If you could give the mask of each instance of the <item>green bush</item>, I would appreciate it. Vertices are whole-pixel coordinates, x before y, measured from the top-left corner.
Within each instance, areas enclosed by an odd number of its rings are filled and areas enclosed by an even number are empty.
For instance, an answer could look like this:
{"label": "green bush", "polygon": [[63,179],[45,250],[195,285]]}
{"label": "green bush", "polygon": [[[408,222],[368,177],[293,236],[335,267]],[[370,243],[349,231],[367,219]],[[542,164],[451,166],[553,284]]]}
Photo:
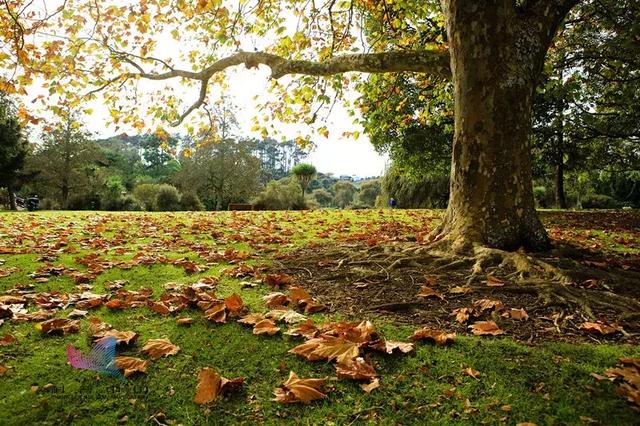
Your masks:
{"label": "green bush", "polygon": [[449,193],[449,175],[435,176],[428,176],[421,178],[412,177],[408,172],[397,166],[392,166],[383,177],[382,182],[381,204],[387,206],[390,198],[394,198],[397,202],[398,208],[446,208],[448,203]]}
{"label": "green bush", "polygon": [[105,202],[104,209],[110,211],[140,211],[144,210],[143,204],[132,195],[127,195],[117,198],[112,198]]}
{"label": "green bush", "polygon": [[187,192],[182,195],[180,202],[181,210],[186,211],[201,211],[205,209],[197,194],[191,192]]}
{"label": "green bush", "polygon": [[179,211],[181,207],[180,202],[180,195],[179,191],[173,185],[162,184],[157,193],[155,201],[155,209],[158,211]]}
{"label": "green bush", "polygon": [[546,208],[550,206],[547,193],[547,189],[543,186],[535,186],[533,189],[533,193],[535,202],[537,207]]}
{"label": "green bush", "polygon": [[40,201],[39,206],[39,210],[59,210],[61,206],[60,207],[60,203],[53,199],[49,198],[45,198],[41,200]]}
{"label": "green bush", "polygon": [[145,183],[139,185],[134,188],[133,192],[133,196],[143,204],[144,208],[148,211],[152,211],[156,209],[155,203],[156,201],[157,195],[162,185],[158,184]]}
{"label": "green bush", "polygon": [[609,209],[620,208],[622,207],[622,203],[609,196],[600,194],[590,194],[580,201],[582,201],[582,207],[588,209]]}
{"label": "green bush", "polygon": [[102,203],[100,197],[96,194],[74,194],[69,197],[67,204],[67,210],[100,210],[102,207]]}
{"label": "green bush", "polygon": [[265,188],[257,197],[253,203],[258,210],[302,210],[306,208],[305,200],[303,199],[298,182],[290,177],[275,181],[270,181]]}

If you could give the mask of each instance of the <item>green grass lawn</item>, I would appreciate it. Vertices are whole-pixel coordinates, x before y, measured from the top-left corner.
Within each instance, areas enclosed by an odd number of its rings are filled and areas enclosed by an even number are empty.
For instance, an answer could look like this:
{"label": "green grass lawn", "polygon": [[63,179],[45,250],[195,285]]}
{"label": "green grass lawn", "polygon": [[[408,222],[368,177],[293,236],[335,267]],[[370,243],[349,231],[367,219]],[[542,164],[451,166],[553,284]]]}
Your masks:
{"label": "green grass lawn", "polygon": [[[614,384],[596,381],[590,373],[600,373],[616,364],[619,357],[640,357],[640,349],[631,345],[542,343],[532,346],[515,342],[509,338],[486,338],[459,336],[455,344],[443,348],[418,342],[414,351],[405,355],[373,354],[371,360],[380,376],[380,387],[366,395],[355,382],[336,379],[332,363],[308,361],[286,352],[303,341],[289,336],[255,336],[249,328],[236,323],[217,324],[205,319],[199,310],[182,311],[178,316],[194,318],[191,327],[177,326],[175,316],[163,316],[143,307],[114,311],[102,306],[89,312],[120,330],[140,333],[139,341],[118,353],[148,359],[140,350],[146,339],[167,338],[181,348],[178,354],[151,362],[146,374],[137,375],[126,381],[89,371],[73,369],[67,362],[65,349],[68,344],[89,352],[88,319],[82,318],[79,333],[62,336],[43,336],[33,322],[6,321],[0,327],[0,337],[11,333],[18,342],[0,347],[0,364],[10,367],[0,378],[0,424],[118,424],[234,424],[515,424],[528,421],[541,425],[598,423],[612,425],[639,424],[639,414],[616,393]],[[251,253],[250,265],[273,264],[278,255],[306,244],[362,239],[392,223],[404,232],[419,236],[437,223],[440,211],[377,211],[347,211],[207,213],[0,213],[0,270],[18,269],[0,280],[0,295],[21,284],[35,284],[34,292],[81,292],[69,275],[57,276],[38,284],[28,275],[44,265],[42,254],[58,254],[52,264],[87,270],[78,260],[91,252],[113,261],[130,260],[137,253],[164,255],[171,259],[186,258],[200,264],[206,263],[198,253],[222,251],[231,247]],[[261,297],[274,290],[263,284],[242,289],[242,280],[225,276],[223,269],[235,266],[222,262],[197,273],[187,273],[184,268],[168,264],[138,265],[130,269],[110,268],[90,282],[94,293],[103,294],[105,281],[128,279],[127,290],[151,287],[157,300],[167,282],[194,283],[206,276],[221,277],[215,293],[221,298],[238,293],[252,312],[269,311]],[[285,381],[292,370],[302,377],[328,377],[326,399],[308,404],[285,405],[272,401],[274,389]],[[245,376],[244,389],[204,406],[193,403],[199,369],[211,366],[226,378]],[[387,339],[407,341],[414,329],[373,316],[366,318],[344,318],[339,312],[331,314],[316,313],[311,316],[318,323],[340,320],[370,320]],[[477,380],[462,373],[469,367],[481,372]],[[73,307],[56,311],[56,317],[66,317]],[[612,251],[619,248],[619,240],[611,240]]]}

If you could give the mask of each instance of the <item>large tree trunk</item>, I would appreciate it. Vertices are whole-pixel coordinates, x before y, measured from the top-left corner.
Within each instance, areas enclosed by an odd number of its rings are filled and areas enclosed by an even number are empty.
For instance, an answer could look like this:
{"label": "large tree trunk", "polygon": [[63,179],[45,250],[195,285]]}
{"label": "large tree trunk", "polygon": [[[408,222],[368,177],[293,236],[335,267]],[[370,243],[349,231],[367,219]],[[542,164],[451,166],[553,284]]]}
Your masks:
{"label": "large tree trunk", "polygon": [[547,249],[550,240],[535,211],[532,187],[530,139],[532,101],[537,77],[540,73],[549,41],[548,31],[518,16],[512,0],[443,0],[443,7],[447,21],[452,73],[455,90],[455,123],[449,205],[439,233],[452,243],[452,249],[465,252],[475,244],[510,250],[522,247],[535,250]]}

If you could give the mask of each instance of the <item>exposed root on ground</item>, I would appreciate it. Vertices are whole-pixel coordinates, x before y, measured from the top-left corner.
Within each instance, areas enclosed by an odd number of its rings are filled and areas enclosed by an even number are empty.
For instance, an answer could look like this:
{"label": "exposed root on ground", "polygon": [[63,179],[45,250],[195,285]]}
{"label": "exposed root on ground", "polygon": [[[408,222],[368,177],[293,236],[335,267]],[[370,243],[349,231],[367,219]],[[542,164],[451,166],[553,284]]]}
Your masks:
{"label": "exposed root on ground", "polygon": [[[612,290],[617,281],[624,280],[623,275],[633,276],[640,284],[640,273],[629,271],[618,271],[612,273],[587,267],[566,255],[579,256],[564,247],[548,254],[533,254],[521,252],[510,252],[474,244],[465,253],[456,253],[449,249],[446,240],[440,240],[426,246],[402,245],[377,246],[365,248],[356,246],[331,248],[324,254],[329,258],[338,257],[336,279],[342,271],[357,275],[362,282],[388,282],[391,274],[400,274],[415,271],[422,274],[436,275],[467,270],[466,285],[480,292],[490,290],[535,295],[540,308],[556,306],[580,310],[590,318],[595,318],[594,309],[614,311],[621,317],[627,317],[640,310],[640,303],[633,299],[615,294]],[[584,277],[596,277],[603,282],[603,289],[596,290],[580,288],[580,280],[584,281]],[[383,304],[375,308],[389,310],[405,310],[421,303],[409,302]],[[485,283],[490,275],[498,279],[498,284],[491,288]]]}

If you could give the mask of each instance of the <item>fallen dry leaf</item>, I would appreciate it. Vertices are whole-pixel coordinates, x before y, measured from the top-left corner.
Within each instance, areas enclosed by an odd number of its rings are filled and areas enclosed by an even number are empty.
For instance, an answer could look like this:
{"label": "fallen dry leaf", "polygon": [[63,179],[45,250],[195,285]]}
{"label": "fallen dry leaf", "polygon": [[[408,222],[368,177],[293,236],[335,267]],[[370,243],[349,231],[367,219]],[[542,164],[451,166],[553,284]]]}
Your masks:
{"label": "fallen dry leaf", "polygon": [[185,326],[193,324],[193,319],[189,317],[184,317],[182,318],[177,318],[176,321],[177,324],[183,326]]}
{"label": "fallen dry leaf", "polygon": [[128,331],[123,332],[113,329],[107,331],[95,334],[91,337],[94,339],[99,339],[105,337],[111,336],[116,338],[118,345],[123,344],[128,345],[136,341],[140,334],[134,332]]}
{"label": "fallen dry leaf", "polygon": [[380,386],[378,378],[374,378],[370,383],[366,384],[361,384],[360,386],[363,390],[367,394],[376,389]]}
{"label": "fallen dry leaf", "polygon": [[483,282],[488,286],[493,287],[495,287],[504,286],[505,282],[502,280],[492,275],[487,275],[487,280]]}
{"label": "fallen dry leaf", "polygon": [[66,335],[79,332],[80,324],[79,320],[73,320],[62,318],[54,318],[49,320],[42,322],[36,325],[36,329],[37,328],[47,335],[62,334]]}
{"label": "fallen dry leaf", "polygon": [[207,320],[213,321],[219,323],[226,323],[226,304],[222,301],[218,301],[220,302],[215,303],[211,306],[205,311],[204,315]]}
{"label": "fallen dry leaf", "polygon": [[469,326],[469,327],[474,335],[500,335],[506,333],[499,328],[497,324],[493,321],[479,321]]}
{"label": "fallen dry leaf", "polygon": [[274,335],[280,331],[279,327],[270,319],[265,319],[255,324],[253,330],[253,334],[257,335],[266,334],[270,335]]}
{"label": "fallen dry leaf", "polygon": [[478,315],[477,314],[475,310],[476,309],[464,307],[466,308],[459,308],[452,311],[451,315],[456,317],[456,321],[460,323],[464,323],[468,321],[471,317],[475,317]]}
{"label": "fallen dry leaf", "polygon": [[274,401],[282,403],[290,403],[301,402],[308,403],[314,400],[327,398],[325,394],[321,392],[322,387],[326,381],[326,378],[320,379],[300,379],[292,370],[288,379],[282,386],[275,389],[274,392],[275,397]]}
{"label": "fallen dry leaf", "polygon": [[196,390],[196,394],[194,398],[194,402],[201,405],[215,400],[223,393],[239,388],[244,382],[244,377],[240,377],[233,379],[227,379],[221,376],[214,370],[210,368],[202,368],[198,374],[198,384]]}
{"label": "fallen dry leaf", "polygon": [[392,354],[396,350],[406,354],[414,350],[415,346],[411,343],[408,343],[395,341],[391,341],[380,339],[380,340],[372,342],[366,345],[369,348],[383,352],[388,354]]}
{"label": "fallen dry leaf", "polygon": [[318,338],[314,338],[288,351],[300,356],[310,361],[323,360],[330,361],[334,359],[339,363],[345,363],[350,360],[359,356],[360,351],[359,344],[341,338],[324,335]]}
{"label": "fallen dry leaf", "polygon": [[238,320],[238,322],[247,325],[252,325],[252,326],[265,319],[264,315],[256,313],[254,313],[245,316]]}
{"label": "fallen dry leaf", "polygon": [[5,365],[0,364],[0,376],[3,376],[9,369],[10,368]]}
{"label": "fallen dry leaf", "polygon": [[180,349],[178,346],[174,345],[167,339],[149,339],[145,344],[142,349],[142,351],[148,354],[152,359],[156,360],[162,357],[164,357],[177,354]]}
{"label": "fallen dry leaf", "polygon": [[377,375],[372,365],[367,363],[363,358],[359,357],[343,363],[339,363],[335,365],[336,372],[339,379],[364,380],[373,380]]}
{"label": "fallen dry leaf", "polygon": [[493,310],[498,311],[504,309],[504,305],[501,301],[497,300],[485,299],[479,299],[472,304],[482,311]]}
{"label": "fallen dry leaf", "polygon": [[435,343],[437,345],[442,346],[454,343],[457,337],[455,333],[447,333],[443,331],[425,327],[415,331],[411,337],[410,335],[410,339],[414,341],[426,341]]}
{"label": "fallen dry leaf", "polygon": [[517,309],[511,308],[502,314],[503,317],[510,318],[516,320],[527,320],[529,317],[527,312],[523,309]]}
{"label": "fallen dry leaf", "polygon": [[244,303],[240,295],[234,293],[230,296],[224,299],[224,302],[227,310],[234,316],[239,316],[244,309],[245,308]]}
{"label": "fallen dry leaf", "polygon": [[123,356],[117,356],[115,359],[115,365],[117,369],[123,370],[124,377],[129,377],[136,373],[146,373],[146,370],[150,362],[139,358]]}
{"label": "fallen dry leaf", "polygon": [[620,327],[616,325],[610,325],[600,322],[585,322],[579,327],[582,329],[589,332],[604,335],[608,335],[613,334],[620,330]]}
{"label": "fallen dry leaf", "polygon": [[8,346],[16,342],[17,340],[14,336],[10,334],[7,334],[1,338],[0,339],[0,346]]}
{"label": "fallen dry leaf", "polygon": [[288,296],[280,292],[273,292],[264,296],[263,299],[269,308],[275,308],[284,306],[288,304],[290,300]]}
{"label": "fallen dry leaf", "polygon": [[439,299],[444,300],[444,298],[442,294],[427,286],[422,286],[419,293],[415,296],[417,297],[426,298],[432,297],[439,298]]}
{"label": "fallen dry leaf", "polygon": [[481,374],[479,371],[469,367],[470,368],[466,368],[462,371],[464,376],[465,375],[471,377],[475,379],[478,379]]}
{"label": "fallen dry leaf", "polygon": [[297,327],[289,329],[285,334],[292,336],[300,336],[308,338],[312,338],[316,336],[318,332],[318,328],[314,324],[312,320],[307,320],[303,323],[299,323]]}

